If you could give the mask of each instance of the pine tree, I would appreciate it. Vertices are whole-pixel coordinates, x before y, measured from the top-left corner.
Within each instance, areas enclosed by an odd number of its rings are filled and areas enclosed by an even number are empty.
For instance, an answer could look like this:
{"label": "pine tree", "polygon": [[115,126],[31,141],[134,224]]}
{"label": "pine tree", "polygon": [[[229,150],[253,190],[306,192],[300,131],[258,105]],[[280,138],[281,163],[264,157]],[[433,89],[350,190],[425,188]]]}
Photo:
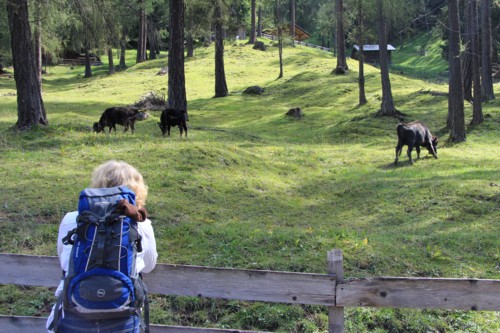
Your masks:
{"label": "pine tree", "polygon": [[169,108],[180,110],[187,110],[187,104],[185,84],[184,53],[184,0],[169,0],[170,18],[169,22],[170,28],[169,48],[168,59],[168,97],[167,104]]}
{"label": "pine tree", "polygon": [[460,52],[460,28],[459,21],[458,0],[448,0],[449,22],[449,84],[448,107],[448,125],[451,129],[450,138],[451,142],[460,142],[465,141],[466,137],[465,129],[464,110],[463,83],[462,76]]}
{"label": "pine tree", "polygon": [[337,64],[334,73],[339,74],[345,74],[348,68],[346,57],[345,33],[344,28],[344,4],[343,0],[336,0],[335,8],[336,16],[336,38],[337,60]]}
{"label": "pine tree", "polygon": [[251,24],[249,38],[248,44],[255,44],[256,36],[256,0],[251,0]]}
{"label": "pine tree", "polygon": [[226,80],[224,64],[224,50],[223,27],[223,15],[220,0],[213,0],[214,10],[213,17],[215,33],[215,98],[228,96],[228,90]]}
{"label": "pine tree", "polygon": [[37,74],[31,30],[29,23],[28,6],[27,0],[7,0],[7,7],[9,27],[11,38],[12,57],[14,70],[14,76],[16,83],[18,111],[18,120],[15,126],[21,130],[30,129],[35,126],[42,125],[48,125],[46,113],[41,93],[41,89]]}
{"label": "pine tree", "polygon": [[491,15],[491,0],[481,0],[481,50],[481,65],[482,95],[483,101],[486,101],[495,99],[492,76],[492,38]]}

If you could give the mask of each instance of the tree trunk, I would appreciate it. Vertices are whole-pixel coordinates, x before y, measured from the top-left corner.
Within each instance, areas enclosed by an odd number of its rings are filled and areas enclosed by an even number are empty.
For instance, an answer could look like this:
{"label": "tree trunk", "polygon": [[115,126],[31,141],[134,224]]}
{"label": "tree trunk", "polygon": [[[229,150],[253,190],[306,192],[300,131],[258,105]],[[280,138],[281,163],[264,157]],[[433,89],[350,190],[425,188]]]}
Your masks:
{"label": "tree trunk", "polygon": [[491,0],[481,0],[481,26],[482,30],[481,39],[481,61],[482,97],[483,101],[487,101],[495,99],[492,76],[492,44],[491,11]]}
{"label": "tree trunk", "polygon": [[120,40],[120,55],[119,68],[123,69],[126,68],[126,60],[125,62],[126,54],[126,43],[127,45],[126,36],[127,36],[126,29],[123,29],[122,33],[122,37]]}
{"label": "tree trunk", "polygon": [[248,44],[255,44],[255,40],[256,34],[255,35],[256,29],[256,0],[251,0],[251,26],[250,31]]}
{"label": "tree trunk", "polygon": [[449,34],[449,84],[448,107],[448,125],[450,128],[450,140],[453,142],[461,142],[465,141],[466,137],[465,129],[463,87],[460,53],[460,31],[458,5],[458,0],[448,0],[449,22],[450,29]]}
{"label": "tree trunk", "polygon": [[7,7],[9,27],[11,38],[12,59],[17,92],[18,116],[16,127],[21,130],[29,129],[34,126],[43,125],[48,125],[48,122],[41,93],[41,88],[36,75],[36,69],[35,56],[33,48],[31,32],[29,24],[28,7],[27,0],[7,0]]}
{"label": "tree trunk", "polygon": [[216,98],[220,97],[224,97],[228,95],[228,90],[226,80],[224,65],[224,55],[223,24],[222,9],[219,0],[216,0],[215,3],[214,17],[215,27],[215,96]]}
{"label": "tree trunk", "polygon": [[194,55],[194,41],[192,36],[189,32],[186,38],[186,43],[187,53],[186,57],[193,57]]}
{"label": "tree trunk", "polygon": [[397,116],[401,114],[396,110],[394,104],[389,74],[388,62],[387,41],[387,34],[385,14],[383,8],[383,0],[378,0],[378,20],[379,56],[381,76],[382,90],[382,98],[381,109],[378,115],[385,116]]}
{"label": "tree trunk", "polygon": [[158,44],[158,32],[156,28],[155,28],[153,24],[147,25],[147,26],[149,45],[149,58],[150,60],[155,59],[157,59],[157,54],[159,49]]}
{"label": "tree trunk", "polygon": [[39,2],[36,4],[37,8],[35,11],[35,18],[34,41],[34,45],[36,64],[36,68],[37,78],[39,82],[40,88],[42,90],[42,39],[41,35],[42,25],[42,18],[40,17],[41,13],[41,5]]}
{"label": "tree trunk", "polygon": [[262,8],[259,4],[258,13],[258,18],[257,31],[257,35],[258,37],[262,37]]}
{"label": "tree trunk", "polygon": [[280,70],[279,74],[278,79],[283,77],[284,76],[283,69],[283,58],[282,54],[283,46],[283,38],[281,10],[279,0],[276,0],[276,18],[278,30],[278,40],[279,58],[279,62]]}
{"label": "tree trunk", "polygon": [[465,0],[464,9],[464,44],[465,50],[461,53],[462,61],[461,65],[462,67],[462,72],[464,92],[464,99],[472,103],[472,83],[473,79],[472,66],[472,44],[471,21],[471,0]]}
{"label": "tree trunk", "polygon": [[344,16],[344,9],[343,0],[336,0],[335,8],[336,12],[336,32],[337,36],[336,40],[337,44],[337,63],[336,68],[334,72],[337,74],[345,74],[348,69],[346,57],[345,35],[343,22]]}
{"label": "tree trunk", "polygon": [[144,8],[143,18],[144,16],[144,26],[143,30],[142,47],[141,47],[144,61],[148,61],[147,52],[148,28],[146,11]]}
{"label": "tree trunk", "polygon": [[358,14],[357,12],[358,19],[359,39],[358,37],[359,45],[359,105],[366,105],[367,101],[365,93],[365,88],[364,65],[364,17],[362,5],[362,0],[358,0]]}
{"label": "tree trunk", "polygon": [[138,63],[146,61],[146,49],[145,47],[146,43],[145,38],[146,40],[146,28],[147,30],[146,24],[145,1],[146,0],[139,0],[140,7],[139,20],[139,26],[137,46],[137,52],[136,63]]}
{"label": "tree trunk", "polygon": [[108,74],[114,74],[115,71],[113,57],[113,51],[111,47],[109,47],[107,51],[108,59]]}
{"label": "tree trunk", "polygon": [[86,48],[85,51],[85,72],[84,76],[85,78],[89,78],[92,77],[92,71],[90,58],[90,54],[88,48]]}
{"label": "tree trunk", "polygon": [[169,48],[168,57],[168,99],[167,104],[169,108],[180,110],[187,110],[187,105],[185,83],[184,54],[184,0],[169,0],[170,12],[169,22],[170,28]]}
{"label": "tree trunk", "polygon": [[480,52],[479,44],[478,27],[478,23],[477,0],[471,0],[471,34],[472,36],[471,40],[472,62],[473,84],[473,114],[471,124],[476,125],[481,124],[483,121],[482,105],[481,90],[480,67],[480,60],[479,56]]}
{"label": "tree trunk", "polygon": [[294,40],[295,42],[296,31],[295,33],[296,19],[296,7],[295,0],[290,0],[290,37],[291,35],[293,45],[295,45]]}

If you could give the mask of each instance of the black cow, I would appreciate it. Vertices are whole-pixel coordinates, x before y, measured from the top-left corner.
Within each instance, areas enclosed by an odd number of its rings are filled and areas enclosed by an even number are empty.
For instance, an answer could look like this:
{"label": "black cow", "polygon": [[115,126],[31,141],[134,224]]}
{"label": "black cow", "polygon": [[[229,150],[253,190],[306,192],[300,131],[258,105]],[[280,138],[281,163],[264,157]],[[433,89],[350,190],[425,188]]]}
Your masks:
{"label": "black cow", "polygon": [[187,137],[187,110],[179,110],[167,108],[162,111],[160,121],[158,124],[162,132],[162,134],[164,137],[166,132],[169,137],[170,135],[170,131],[171,127],[178,126],[180,131],[181,138],[184,130],[185,134],[185,137]]}
{"label": "black cow", "polygon": [[138,108],[134,107],[112,107],[105,110],[102,115],[99,121],[93,124],[93,130],[98,133],[104,131],[105,127],[109,127],[109,134],[113,128],[116,133],[116,124],[124,126],[124,132],[126,132],[130,126],[132,133],[134,132],[135,128],[135,121],[140,120],[145,120],[149,115],[145,112],[140,112]]}
{"label": "black cow", "polygon": [[413,161],[411,155],[413,149],[415,146],[417,153],[417,158],[420,158],[420,146],[425,147],[437,160],[437,148],[438,138],[432,135],[429,129],[420,121],[416,121],[408,123],[401,123],[397,125],[398,142],[396,148],[396,158],[394,164],[396,165],[404,144],[408,146],[407,154],[412,165]]}

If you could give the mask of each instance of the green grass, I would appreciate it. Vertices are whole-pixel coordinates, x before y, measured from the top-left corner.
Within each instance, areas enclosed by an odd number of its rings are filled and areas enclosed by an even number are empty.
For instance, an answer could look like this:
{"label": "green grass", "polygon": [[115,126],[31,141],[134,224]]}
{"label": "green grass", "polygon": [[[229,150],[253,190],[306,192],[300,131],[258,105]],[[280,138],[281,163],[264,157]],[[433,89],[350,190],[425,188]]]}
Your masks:
{"label": "green grass", "polygon": [[[276,47],[269,47],[267,52],[252,50],[249,45],[227,43],[225,56],[226,72],[230,96],[214,100],[213,47],[196,50],[195,57],[186,61],[186,78],[190,125],[189,139],[180,139],[176,129],[170,138],[163,138],[157,124],[159,112],[152,111],[150,119],[136,124],[136,133],[96,134],[89,130],[107,106],[132,104],[150,91],[166,93],[167,77],[155,75],[166,63],[166,57],[134,66],[109,77],[106,66],[94,68],[95,78],[83,79],[83,67],[54,66],[44,78],[43,90],[50,126],[20,133],[11,129],[17,118],[15,91],[14,80],[0,76],[0,199],[0,252],[45,255],[55,255],[58,223],[65,212],[75,210],[78,193],[88,184],[91,170],[106,159],[123,159],[141,170],[150,189],[147,207],[153,221],[158,244],[159,262],[224,267],[326,273],[326,252],[337,247],[344,251],[345,277],[400,276],[500,279],[500,175],[499,168],[500,101],[484,104],[485,122],[480,126],[467,128],[467,142],[460,144],[447,143],[447,98],[422,93],[423,89],[447,92],[447,86],[394,74],[390,75],[396,107],[407,115],[406,120],[422,119],[440,139],[437,161],[425,154],[411,167],[404,155],[397,168],[393,166],[397,119],[373,116],[380,106],[381,90],[378,69],[366,67],[367,106],[357,107],[357,63],[349,60],[350,72],[345,76],[330,75],[336,60],[324,52],[298,47],[284,49],[285,78],[277,80],[278,56]],[[152,321],[156,323],[300,332],[327,331],[326,308],[155,296],[153,300]],[[500,328],[498,313],[447,311],[357,309],[347,309],[347,332],[497,332]],[[1,287],[0,314],[45,315],[54,298],[45,289]],[[240,92],[254,84],[266,88],[263,96],[245,96]],[[299,121],[284,116],[291,107],[301,107],[306,117]],[[466,122],[471,122],[471,106],[466,103]],[[494,91],[500,95],[498,83]]]}
{"label": "green grass", "polygon": [[446,43],[437,35],[429,32],[423,33],[417,36],[404,41],[401,45],[397,45],[397,50],[392,55],[393,63],[391,67],[393,70],[402,72],[413,77],[425,79],[439,80],[446,83],[448,79],[448,62],[442,56],[442,46]]}

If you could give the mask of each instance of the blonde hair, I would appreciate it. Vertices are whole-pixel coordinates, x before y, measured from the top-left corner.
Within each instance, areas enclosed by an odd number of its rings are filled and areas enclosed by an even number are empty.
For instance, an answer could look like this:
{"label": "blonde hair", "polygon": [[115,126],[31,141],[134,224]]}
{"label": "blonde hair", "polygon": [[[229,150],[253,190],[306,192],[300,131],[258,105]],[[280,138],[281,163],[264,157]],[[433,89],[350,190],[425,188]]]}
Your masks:
{"label": "blonde hair", "polygon": [[107,188],[125,185],[136,193],[136,205],[139,207],[144,207],[146,201],[148,190],[144,182],[142,175],[131,165],[123,161],[110,160],[100,165],[94,169],[91,178],[91,187],[96,188]]}

